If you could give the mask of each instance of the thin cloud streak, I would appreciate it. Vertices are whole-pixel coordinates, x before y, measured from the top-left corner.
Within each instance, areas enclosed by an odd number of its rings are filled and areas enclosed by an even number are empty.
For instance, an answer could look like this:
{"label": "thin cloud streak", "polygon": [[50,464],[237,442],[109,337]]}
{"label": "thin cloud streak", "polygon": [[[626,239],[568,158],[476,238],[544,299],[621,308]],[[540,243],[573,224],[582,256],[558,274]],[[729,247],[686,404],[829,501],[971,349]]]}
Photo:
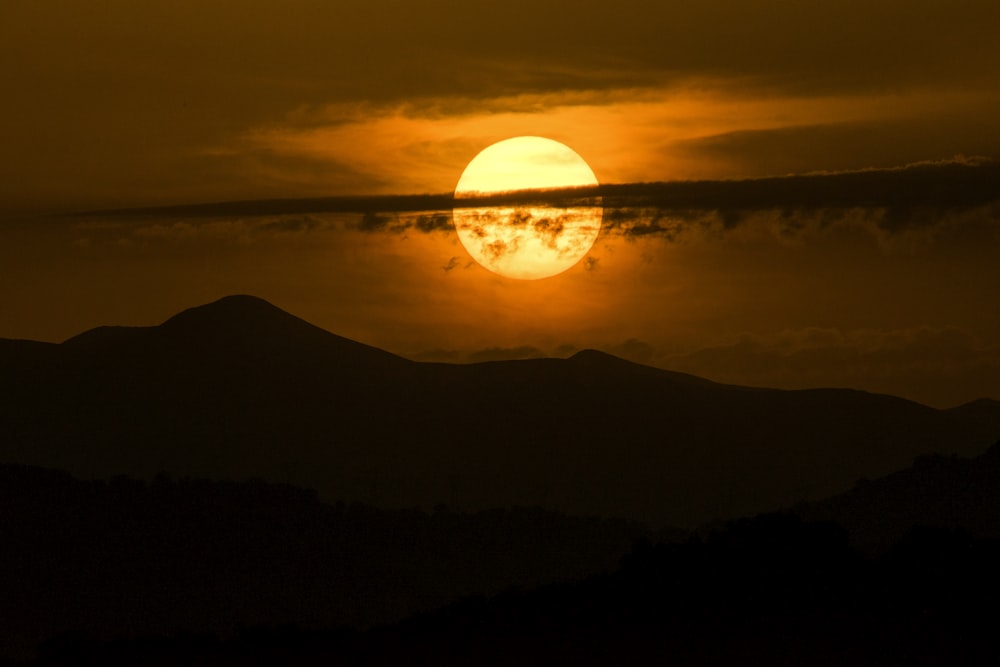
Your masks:
{"label": "thin cloud streak", "polygon": [[359,214],[355,229],[369,233],[452,232],[451,207],[456,206],[537,206],[564,207],[595,203],[594,195],[599,195],[604,205],[603,234],[630,237],[653,236],[673,241],[690,228],[734,229],[761,212],[771,212],[788,233],[805,224],[801,216],[822,226],[866,210],[880,231],[890,234],[934,225],[958,213],[994,207],[1000,202],[1000,162],[985,158],[962,158],[948,161],[917,163],[896,168],[810,174],[758,179],[619,184],[608,184],[590,188],[504,193],[456,201],[451,194],[405,195],[266,200],[89,212],[78,217],[157,219],[163,217],[192,220],[225,217],[300,216],[283,224],[302,231],[310,229],[308,214],[333,213]]}

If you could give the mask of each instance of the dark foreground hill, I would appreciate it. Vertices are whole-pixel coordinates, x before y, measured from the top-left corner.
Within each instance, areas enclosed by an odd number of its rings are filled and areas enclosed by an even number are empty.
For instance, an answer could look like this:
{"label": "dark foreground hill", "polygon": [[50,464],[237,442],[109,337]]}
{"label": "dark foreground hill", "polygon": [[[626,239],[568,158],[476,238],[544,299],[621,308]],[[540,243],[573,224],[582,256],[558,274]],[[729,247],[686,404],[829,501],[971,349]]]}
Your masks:
{"label": "dark foreground hill", "polygon": [[0,465],[0,659],[29,656],[40,642],[64,635],[90,641],[184,633],[230,637],[240,626],[287,625],[302,629],[361,628],[398,621],[417,612],[427,612],[471,594],[489,595],[583,577],[614,568],[636,540],[652,536],[642,525],[620,520],[570,517],[538,509],[522,508],[463,514],[440,508],[430,513],[408,510],[381,510],[365,505],[331,505],[320,502],[313,491],[255,481],[238,483],[158,477],[151,483],[124,477],[93,481],[78,480],[61,471],[16,465]]}
{"label": "dark foreground hill", "polygon": [[[495,510],[473,514],[380,510],[367,506],[326,505],[307,490],[257,481],[232,483],[185,479],[81,481],[57,470],[0,465],[0,658],[46,665],[379,665],[666,664],[689,665],[987,665],[1000,658],[992,605],[1000,591],[1000,542],[979,536],[938,519],[938,527],[909,526],[877,557],[854,550],[846,530],[831,522],[809,522],[791,514],[768,514],[727,523],[699,536],[657,535],[624,521],[574,518],[535,509]],[[921,477],[892,475],[896,494],[911,497],[925,487]],[[969,505],[979,497],[958,489],[955,503]],[[994,503],[979,511],[997,517]]]}
{"label": "dark foreground hill", "polygon": [[790,515],[764,515],[732,523],[703,540],[657,545],[639,543],[615,571],[524,592],[512,592],[490,598],[473,597],[390,626],[361,631],[266,626],[248,627],[229,637],[201,634],[152,635],[97,642],[67,636],[44,645],[38,665],[266,665],[716,665],[995,665],[1000,658],[993,608],[1000,586],[996,568],[1000,544],[949,530],[911,532],[881,559],[867,559],[850,550],[845,532],[830,523],[805,523]]}
{"label": "dark foreground hill", "polygon": [[695,526],[706,521],[764,511],[845,491],[857,478],[878,476],[906,467],[915,456],[934,453],[976,456],[1000,435],[1000,404],[990,401],[952,410],[937,410],[898,398],[842,389],[784,391],[720,385],[695,377],[637,365],[591,350],[568,358],[458,365],[418,363],[330,334],[254,297],[236,296],[188,310],[155,327],[95,329],[58,345],[0,340],[0,461],[58,467],[86,477],[126,473],[148,479],[158,472],[228,479],[256,477],[318,489],[324,498],[366,502],[383,507],[432,507],[439,503],[470,510],[515,505],[539,506],[572,514],[628,517],[657,525]]}
{"label": "dark foreground hill", "polygon": [[920,526],[961,530],[977,538],[1000,540],[1000,442],[996,442],[986,453],[974,458],[934,455],[918,457],[910,467],[878,479],[858,481],[849,492],[815,502],[801,504],[794,508],[796,514],[808,520],[836,522],[847,530],[853,544],[866,552],[875,554],[884,553],[910,530]]}

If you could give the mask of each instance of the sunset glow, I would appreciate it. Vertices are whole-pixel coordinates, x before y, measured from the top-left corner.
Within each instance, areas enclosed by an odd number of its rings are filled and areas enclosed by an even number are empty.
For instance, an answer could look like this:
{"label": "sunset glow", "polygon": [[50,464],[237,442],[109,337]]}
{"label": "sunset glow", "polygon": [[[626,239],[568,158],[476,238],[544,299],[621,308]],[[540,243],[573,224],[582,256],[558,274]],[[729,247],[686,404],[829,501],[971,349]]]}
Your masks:
{"label": "sunset glow", "polygon": [[600,231],[602,215],[599,197],[586,206],[510,206],[464,207],[461,201],[477,195],[598,185],[596,176],[584,160],[570,148],[556,141],[539,137],[516,137],[492,145],[480,152],[467,166],[455,190],[456,206],[453,213],[455,228],[464,247],[476,261],[489,270],[508,277],[522,279],[546,278],[564,271],[576,264],[592,247]]}
{"label": "sunset glow", "polygon": [[[524,356],[565,356],[585,347],[725,382],[790,388],[834,385],[895,394],[943,407],[1000,393],[996,178],[1000,170],[999,3],[993,1],[754,3],[715,0],[681,5],[625,0],[606,10],[591,2],[510,0],[501,8],[468,2],[242,2],[237,16],[228,3],[116,2],[98,4],[13,3],[0,31],[7,55],[0,61],[9,94],[0,113],[0,337],[58,342],[99,324],[152,324],[181,309],[237,292],[257,295],[339,334],[416,359],[455,362]],[[467,194],[599,183],[602,201],[492,206],[462,202]]]}
{"label": "sunset glow", "polygon": [[67,664],[277,664],[816,664],[1000,665],[988,610],[1000,594],[1000,307],[1000,0],[702,0],[688,3],[645,0],[302,0],[12,1],[3,5],[0,70],[0,534],[0,666]]}

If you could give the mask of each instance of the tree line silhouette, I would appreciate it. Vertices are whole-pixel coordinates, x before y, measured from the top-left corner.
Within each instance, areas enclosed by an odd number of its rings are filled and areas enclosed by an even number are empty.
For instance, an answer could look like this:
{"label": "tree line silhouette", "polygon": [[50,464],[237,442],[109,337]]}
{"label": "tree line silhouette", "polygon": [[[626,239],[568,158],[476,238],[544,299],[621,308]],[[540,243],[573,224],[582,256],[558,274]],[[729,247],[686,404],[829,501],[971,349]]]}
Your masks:
{"label": "tree line silhouette", "polygon": [[[922,457],[909,469],[864,483],[831,500],[730,522],[695,532],[651,531],[633,522],[569,517],[537,509],[519,508],[464,514],[445,509],[389,511],[362,505],[324,504],[310,491],[278,484],[179,479],[80,481],[62,472],[24,466],[0,466],[0,528],[3,538],[0,608],[5,638],[4,657],[37,665],[472,664],[640,664],[654,660],[671,664],[952,665],[995,664],[1000,652],[995,636],[995,601],[1000,593],[1000,486],[991,483],[1000,473],[1000,443],[978,458]],[[882,516],[885,534],[874,540],[873,518]]]}
{"label": "tree line silhouette", "polygon": [[528,587],[612,568],[638,537],[650,534],[644,526],[631,521],[571,517],[532,508],[511,508],[465,514],[440,506],[431,511],[378,509],[364,504],[322,503],[314,491],[261,481],[229,482],[159,476],[149,482],[122,476],[87,482],[60,471],[19,465],[0,465],[0,612],[7,646],[0,645],[0,655],[25,655],[34,643],[63,632],[101,640],[123,635],[211,632],[225,637],[240,625],[293,624],[306,628],[348,626],[361,628],[396,621],[414,612],[433,609],[469,593],[493,594],[513,586]]}
{"label": "tree line silhouette", "polygon": [[987,665],[1000,657],[995,636],[995,613],[991,611],[1000,587],[995,571],[1000,545],[957,530],[914,529],[883,558],[865,558],[849,547],[846,532],[833,524],[805,522],[791,514],[772,514],[735,522],[705,539],[669,544],[640,541],[616,571],[526,591],[468,597],[435,612],[421,614],[392,625],[365,630],[304,628],[300,626],[246,626],[227,638],[205,634],[134,637],[102,642],[66,637],[44,644],[35,665],[160,665],[171,664],[242,665],[375,665],[394,664],[477,665],[564,664],[795,665]]}

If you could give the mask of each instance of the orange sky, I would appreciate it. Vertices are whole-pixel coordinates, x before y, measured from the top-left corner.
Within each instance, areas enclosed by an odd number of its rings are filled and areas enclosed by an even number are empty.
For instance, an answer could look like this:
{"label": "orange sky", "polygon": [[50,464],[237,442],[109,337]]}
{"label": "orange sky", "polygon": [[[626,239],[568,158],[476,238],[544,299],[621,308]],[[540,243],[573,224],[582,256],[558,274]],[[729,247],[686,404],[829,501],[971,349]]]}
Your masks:
{"label": "orange sky", "polygon": [[778,386],[851,385],[948,405],[987,394],[1000,399],[1000,317],[997,313],[998,210],[995,203],[888,211],[878,201],[840,209],[802,205],[791,184],[787,199],[729,225],[725,202],[699,213],[712,222],[677,224],[678,234],[604,233],[586,262],[555,278],[527,283],[500,278],[470,263],[453,232],[364,226],[351,214],[75,218],[52,215],[88,209],[287,197],[450,192],[468,161],[489,143],[517,134],[543,135],[570,145],[586,159],[602,183],[727,179],[894,168],[920,163],[977,164],[1000,157],[998,3],[819,0],[812,2],[585,2],[239,2],[67,2],[59,5],[13,0],[0,27],[0,79],[5,89],[0,125],[0,336],[59,340],[99,324],[156,324],[180,309],[232,293],[253,293],[337,333],[419,358],[461,361],[599,347],[642,361],[732,382]]}
{"label": "orange sky", "polygon": [[485,145],[519,133],[547,136],[570,145],[589,161],[602,182],[744,177],[796,172],[891,166],[958,155],[994,155],[1000,142],[997,39],[1000,9],[992,0],[941,2],[822,0],[807,3],[710,1],[681,6],[636,0],[473,3],[450,1],[344,1],[294,0],[279,5],[259,0],[192,2],[170,0],[45,3],[12,0],[0,30],[0,74],[6,101],[0,111],[0,211],[60,210],[250,198],[381,192],[443,192],[452,189],[465,164]]}

